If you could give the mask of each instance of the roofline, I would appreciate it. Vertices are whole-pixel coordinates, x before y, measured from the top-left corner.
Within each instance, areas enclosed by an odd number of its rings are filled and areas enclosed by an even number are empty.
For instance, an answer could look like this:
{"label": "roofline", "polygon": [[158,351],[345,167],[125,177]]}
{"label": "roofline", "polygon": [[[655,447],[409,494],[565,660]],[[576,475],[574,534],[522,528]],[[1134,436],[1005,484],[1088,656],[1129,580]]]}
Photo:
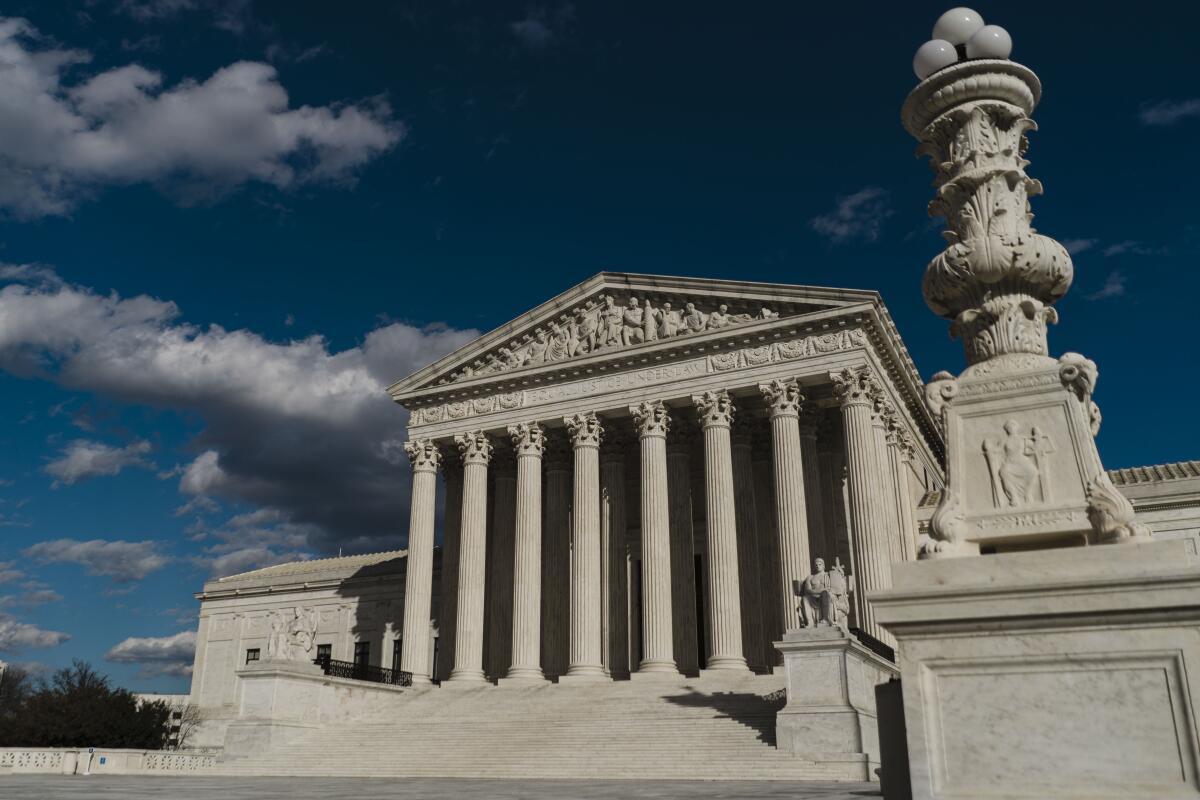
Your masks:
{"label": "roofline", "polygon": [[709,293],[732,292],[749,284],[756,289],[768,291],[772,289],[793,294],[802,292],[814,301],[826,301],[832,306],[850,306],[865,302],[882,304],[882,298],[877,291],[768,282],[760,282],[641,273],[602,271],[573,286],[508,322],[492,330],[421,369],[391,384],[386,390],[397,403],[400,395],[418,388],[425,381],[437,373],[447,369],[468,349],[477,349],[485,353],[526,325],[551,312],[566,311],[583,296],[606,285],[619,289],[624,282],[632,291],[634,283],[662,284],[663,290]]}

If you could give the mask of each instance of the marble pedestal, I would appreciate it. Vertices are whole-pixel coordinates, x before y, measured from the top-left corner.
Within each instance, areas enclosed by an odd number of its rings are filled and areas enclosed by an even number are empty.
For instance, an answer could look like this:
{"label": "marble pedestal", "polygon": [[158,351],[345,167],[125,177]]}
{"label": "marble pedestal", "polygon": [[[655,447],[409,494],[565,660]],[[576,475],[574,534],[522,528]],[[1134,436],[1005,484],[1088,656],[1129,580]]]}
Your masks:
{"label": "marble pedestal", "polygon": [[895,564],[892,589],[870,596],[878,620],[898,639],[913,796],[920,800],[1087,798],[1152,798],[1200,797],[1200,764],[1196,720],[1200,710],[1200,561],[1181,540],[1037,551]]}
{"label": "marble pedestal", "polygon": [[777,748],[814,761],[857,760],[862,763],[863,772],[859,780],[874,780],[879,761],[879,750],[874,687],[897,674],[896,666],[861,645],[855,638],[838,627],[816,627],[789,631],[774,645],[783,655],[786,678],[787,704],[776,715]]}

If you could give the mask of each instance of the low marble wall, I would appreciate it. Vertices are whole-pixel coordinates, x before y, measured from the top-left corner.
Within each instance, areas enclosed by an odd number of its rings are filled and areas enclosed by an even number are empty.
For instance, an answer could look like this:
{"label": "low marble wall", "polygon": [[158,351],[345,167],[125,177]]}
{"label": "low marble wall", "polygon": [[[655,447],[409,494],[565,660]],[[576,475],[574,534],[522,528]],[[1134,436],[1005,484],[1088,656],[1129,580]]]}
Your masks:
{"label": "low marble wall", "polygon": [[215,750],[189,750],[169,751],[139,750],[112,748],[96,748],[91,752],[86,748],[0,748],[0,775],[18,773],[84,774],[174,774],[204,771],[215,765],[219,752]]}

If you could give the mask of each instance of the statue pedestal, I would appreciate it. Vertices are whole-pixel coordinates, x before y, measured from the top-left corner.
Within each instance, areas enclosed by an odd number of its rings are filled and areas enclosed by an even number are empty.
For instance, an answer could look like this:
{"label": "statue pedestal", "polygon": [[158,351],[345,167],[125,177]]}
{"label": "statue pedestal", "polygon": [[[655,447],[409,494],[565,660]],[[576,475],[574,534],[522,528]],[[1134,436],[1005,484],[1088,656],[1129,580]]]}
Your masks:
{"label": "statue pedestal", "polygon": [[973,558],[927,560],[892,565],[893,588],[869,597],[877,619],[898,641],[913,797],[923,799],[1003,798],[1010,800],[1057,798],[1200,797],[1200,750],[1196,726],[1200,715],[1200,561],[1182,540],[997,554]]}
{"label": "statue pedestal", "polygon": [[783,655],[786,678],[787,704],[776,715],[777,748],[817,762],[856,760],[862,764],[859,780],[876,780],[874,771],[880,764],[874,687],[899,673],[895,665],[863,646],[851,635],[838,627],[821,626],[789,630],[775,646]]}

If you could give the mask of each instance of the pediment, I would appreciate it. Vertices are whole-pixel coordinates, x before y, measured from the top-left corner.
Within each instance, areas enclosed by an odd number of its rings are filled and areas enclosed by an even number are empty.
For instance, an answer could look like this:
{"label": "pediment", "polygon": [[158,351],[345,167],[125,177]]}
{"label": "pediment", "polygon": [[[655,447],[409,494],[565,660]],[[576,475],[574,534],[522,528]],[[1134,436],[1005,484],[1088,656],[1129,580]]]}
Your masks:
{"label": "pediment", "polygon": [[474,383],[547,367],[564,366],[571,362],[611,354],[617,357],[637,348],[653,346],[667,340],[697,338],[731,329],[878,300],[874,292],[779,284],[620,273],[600,273],[393,385],[389,391],[399,401],[408,393],[438,386]]}

